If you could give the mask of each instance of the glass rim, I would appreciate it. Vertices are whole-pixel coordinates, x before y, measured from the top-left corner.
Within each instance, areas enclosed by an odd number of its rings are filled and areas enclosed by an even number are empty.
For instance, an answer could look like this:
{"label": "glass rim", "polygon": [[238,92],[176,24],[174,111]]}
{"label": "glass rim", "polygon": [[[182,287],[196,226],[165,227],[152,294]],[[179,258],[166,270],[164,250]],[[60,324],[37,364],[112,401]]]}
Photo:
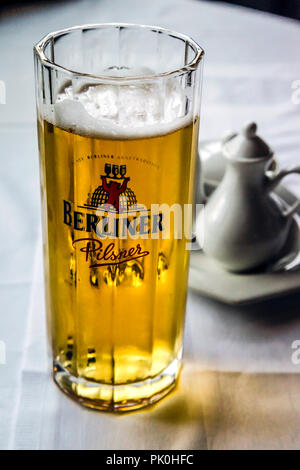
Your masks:
{"label": "glass rim", "polygon": [[[45,66],[69,75],[74,75],[103,81],[118,82],[124,82],[152,80],[159,78],[175,76],[196,70],[205,53],[203,48],[198,45],[192,38],[184,34],[165,28],[154,26],[141,24],[112,22],[114,23],[100,23],[79,25],[55,31],[48,34],[34,45],[34,51],[41,63]],[[195,54],[192,60],[187,64],[175,69],[168,71],[146,75],[126,76],[122,77],[118,76],[100,75],[76,71],[60,65],[45,55],[45,48],[53,38],[64,35],[76,30],[95,29],[105,28],[103,27],[117,27],[121,28],[132,27],[139,29],[146,29],[155,32],[163,33],[175,38],[183,40],[191,46]]]}

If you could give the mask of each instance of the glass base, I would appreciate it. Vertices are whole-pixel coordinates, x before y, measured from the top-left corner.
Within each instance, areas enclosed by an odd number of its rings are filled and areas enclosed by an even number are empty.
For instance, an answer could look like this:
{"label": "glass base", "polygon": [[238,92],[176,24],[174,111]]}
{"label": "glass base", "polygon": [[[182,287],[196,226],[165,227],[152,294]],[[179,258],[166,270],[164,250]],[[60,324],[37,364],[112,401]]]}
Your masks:
{"label": "glass base", "polygon": [[114,412],[121,412],[135,410],[151,405],[163,398],[175,387],[181,366],[181,352],[180,355],[169,364],[161,373],[154,377],[143,381],[132,383],[118,385],[114,385],[92,382],[71,375],[69,371],[61,366],[58,362],[54,361],[53,366],[53,374],[55,382],[63,392],[84,406],[98,410]]}

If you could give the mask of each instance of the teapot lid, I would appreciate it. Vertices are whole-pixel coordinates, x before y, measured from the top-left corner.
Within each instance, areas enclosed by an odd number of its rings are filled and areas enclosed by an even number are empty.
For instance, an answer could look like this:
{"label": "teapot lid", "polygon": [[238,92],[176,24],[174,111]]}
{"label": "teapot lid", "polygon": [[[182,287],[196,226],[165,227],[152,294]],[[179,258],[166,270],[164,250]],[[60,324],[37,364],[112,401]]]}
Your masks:
{"label": "teapot lid", "polygon": [[258,136],[256,135],[257,127],[256,123],[252,122],[245,125],[241,133],[230,139],[231,140],[226,139],[223,143],[223,149],[225,156],[231,159],[238,160],[264,160],[268,159],[272,157],[273,153],[269,146]]}

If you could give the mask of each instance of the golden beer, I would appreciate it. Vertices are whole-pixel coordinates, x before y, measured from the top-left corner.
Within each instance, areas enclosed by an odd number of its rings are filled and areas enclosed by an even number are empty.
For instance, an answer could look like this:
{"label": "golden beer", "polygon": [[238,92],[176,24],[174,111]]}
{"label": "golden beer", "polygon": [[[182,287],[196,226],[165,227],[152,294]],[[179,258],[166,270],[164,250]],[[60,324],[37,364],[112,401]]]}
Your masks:
{"label": "golden beer", "polygon": [[[96,25],[74,28],[49,35],[36,46],[36,65],[38,125],[42,196],[47,322],[53,357],[53,377],[61,389],[86,406],[106,410],[136,409],[153,403],[168,393],[175,385],[180,369],[182,351],[192,211],[185,213],[184,208],[192,204],[199,121],[199,65],[203,52],[190,38],[157,28],[133,25]],[[169,67],[173,72],[155,75],[150,68]],[[145,46],[151,49],[144,55],[140,46],[142,37]],[[101,46],[101,54],[94,56],[97,44]]]}
{"label": "golden beer", "polygon": [[[91,260],[86,261],[86,252],[79,250],[86,247],[88,239],[97,239],[97,233],[87,226],[87,216],[91,214],[97,216],[97,209],[92,209],[87,202],[89,197],[101,184],[101,176],[107,163],[120,166],[126,164],[127,173],[130,177],[129,190],[133,192],[137,200],[149,208],[153,203],[178,204],[182,206],[192,202],[192,185],[190,180],[195,161],[194,134],[198,129],[193,123],[168,134],[145,138],[123,140],[86,137],[63,130],[44,120],[39,127],[45,208],[47,213],[46,244],[48,264],[46,273],[48,294],[48,316],[56,367],[66,369],[71,375],[93,382],[112,385],[121,385],[145,381],[143,386],[130,390],[128,398],[122,389],[113,391],[115,396],[95,395],[92,387],[85,387],[78,384],[75,393],[95,406],[94,400],[100,401],[98,406],[109,406],[110,402],[138,401],[156,393],[156,386],[149,387],[145,380],[156,377],[174,361],[180,361],[186,296],[186,283],[189,253],[186,247],[186,239],[153,239],[150,232],[148,238],[129,239],[109,238],[103,240],[103,249],[114,242],[114,253],[135,248],[139,243],[142,253],[149,253],[139,258],[90,268]],[[166,378],[166,389],[170,386]],[[158,384],[159,391],[163,384]]]}

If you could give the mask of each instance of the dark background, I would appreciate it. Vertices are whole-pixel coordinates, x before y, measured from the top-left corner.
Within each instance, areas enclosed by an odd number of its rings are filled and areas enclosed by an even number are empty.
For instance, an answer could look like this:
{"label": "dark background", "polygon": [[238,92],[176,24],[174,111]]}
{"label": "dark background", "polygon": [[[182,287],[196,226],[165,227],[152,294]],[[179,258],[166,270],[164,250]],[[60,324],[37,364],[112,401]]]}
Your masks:
{"label": "dark background", "polygon": [[[270,12],[276,14],[293,18],[300,19],[300,0],[225,0],[226,3],[230,3],[244,6],[256,9]],[[208,1],[213,1],[217,2],[218,0],[205,0]]]}

